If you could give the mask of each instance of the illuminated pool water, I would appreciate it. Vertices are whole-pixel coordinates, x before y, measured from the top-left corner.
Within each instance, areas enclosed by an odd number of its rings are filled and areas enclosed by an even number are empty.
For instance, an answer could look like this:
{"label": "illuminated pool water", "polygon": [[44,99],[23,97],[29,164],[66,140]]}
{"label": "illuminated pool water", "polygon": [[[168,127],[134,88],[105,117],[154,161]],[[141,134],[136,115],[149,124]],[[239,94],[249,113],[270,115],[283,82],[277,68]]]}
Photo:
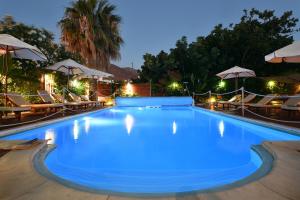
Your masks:
{"label": "illuminated pool water", "polygon": [[259,144],[266,140],[276,141],[281,140],[299,140],[299,137],[275,130],[219,115],[190,106],[164,106],[160,107],[115,107],[65,121],[6,137],[0,139],[31,139],[35,138],[48,139],[50,143],[56,144],[56,148],[47,156],[45,163],[50,172],[66,180],[94,189],[133,193],[160,193],[185,192],[210,188],[234,182],[250,175],[256,171],[261,164],[257,154],[250,150],[252,145]]}

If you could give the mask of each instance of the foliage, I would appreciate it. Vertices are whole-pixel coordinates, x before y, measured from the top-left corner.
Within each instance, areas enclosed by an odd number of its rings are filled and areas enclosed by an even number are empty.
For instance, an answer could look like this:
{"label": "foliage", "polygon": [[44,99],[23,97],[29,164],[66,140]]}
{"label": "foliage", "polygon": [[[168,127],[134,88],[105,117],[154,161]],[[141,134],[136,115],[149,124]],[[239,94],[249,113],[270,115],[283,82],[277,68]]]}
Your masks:
{"label": "foliage", "polygon": [[[241,18],[239,23],[235,24],[230,24],[228,28],[220,24],[214,27],[209,35],[198,37],[195,42],[188,43],[187,38],[183,37],[177,41],[175,48],[170,49],[170,53],[160,52],[158,55],[144,54],[144,62],[139,73],[141,80],[148,83],[151,79],[154,84],[158,84],[163,88],[167,89],[168,83],[171,81],[189,82],[189,90],[196,92],[202,92],[210,90],[216,90],[219,80],[216,74],[237,65],[243,67],[254,70],[258,77],[278,75],[284,72],[292,71],[296,71],[295,64],[272,64],[264,62],[264,56],[275,50],[280,48],[293,42],[292,34],[296,31],[300,31],[296,27],[298,19],[294,18],[291,11],[286,12],[280,17],[275,16],[274,11],[267,10],[261,11],[252,8],[250,11],[244,10],[244,14]],[[265,81],[257,78],[251,78],[247,79],[239,79],[239,85],[244,85],[245,87],[257,92],[267,92],[265,85]],[[228,80],[225,87],[222,91],[234,90],[234,80]]]}
{"label": "foliage", "polygon": [[168,93],[165,93],[169,96],[181,96],[183,93],[183,85],[177,82],[172,82],[168,84],[166,92]]}
{"label": "foliage", "polygon": [[[54,44],[54,38],[52,33],[44,29],[26,25],[22,23],[18,23],[10,16],[5,16],[0,22],[0,33],[4,33],[9,34],[25,42],[37,47],[45,54],[49,61],[43,62],[37,62],[28,60],[20,59],[9,59],[10,61],[8,76],[9,77],[8,88],[11,91],[15,91],[24,94],[36,94],[36,92],[40,87],[40,78],[43,73],[47,72],[44,67],[67,58],[71,58],[78,61],[80,60],[80,56],[66,52],[64,47],[60,45]],[[0,56],[0,62],[1,72],[3,72],[3,56]],[[66,81],[66,77],[61,75],[56,79],[62,81]],[[31,97],[30,101],[39,101],[36,99]],[[1,85],[1,89],[3,92],[3,85]]]}
{"label": "foliage", "polygon": [[110,64],[110,59],[118,59],[120,56],[120,45],[124,42],[120,36],[119,25],[121,22],[121,17],[115,14],[116,7],[108,2],[107,0],[79,0],[73,2],[71,6],[66,8],[64,17],[59,23],[62,33],[62,41],[70,52],[80,52],[80,55],[85,59],[84,61],[86,65],[106,72]]}
{"label": "foliage", "polygon": [[85,95],[85,91],[87,90],[85,90],[87,86],[86,87],[86,82],[82,80],[78,80],[74,79],[73,82],[76,81],[76,84],[70,84],[70,86],[69,90],[74,93],[78,95]]}

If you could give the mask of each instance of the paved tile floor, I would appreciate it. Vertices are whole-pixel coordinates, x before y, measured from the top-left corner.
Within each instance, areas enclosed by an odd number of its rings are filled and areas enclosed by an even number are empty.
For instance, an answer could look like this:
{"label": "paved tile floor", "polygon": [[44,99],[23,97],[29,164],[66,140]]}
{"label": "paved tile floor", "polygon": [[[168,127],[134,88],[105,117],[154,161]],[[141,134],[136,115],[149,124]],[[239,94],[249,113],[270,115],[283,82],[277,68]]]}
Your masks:
{"label": "paved tile floor", "polygon": [[[31,200],[39,199],[44,200],[63,200],[67,199],[78,200],[91,200],[95,199],[100,200],[119,200],[148,199],[171,200],[257,200],[261,199],[268,200],[300,200],[300,191],[299,187],[300,181],[300,142],[267,142],[263,145],[272,151],[276,155],[273,169],[268,175],[256,181],[237,188],[217,192],[205,193],[201,193],[183,196],[175,195],[171,197],[157,198],[134,198],[110,195],[111,194],[98,194],[75,190],[48,179],[42,176],[34,170],[32,159],[34,155],[44,144],[33,149],[17,151],[9,151],[0,158],[0,200],[10,200],[14,199]],[[21,141],[0,141],[0,148],[7,148]]]}

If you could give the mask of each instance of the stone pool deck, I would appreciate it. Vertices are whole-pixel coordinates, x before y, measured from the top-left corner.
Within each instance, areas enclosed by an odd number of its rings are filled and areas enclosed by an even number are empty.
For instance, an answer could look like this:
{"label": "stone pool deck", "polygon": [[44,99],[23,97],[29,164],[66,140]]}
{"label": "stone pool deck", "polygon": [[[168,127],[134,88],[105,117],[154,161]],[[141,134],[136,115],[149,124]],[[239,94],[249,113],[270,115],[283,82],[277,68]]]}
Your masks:
{"label": "stone pool deck", "polygon": [[[264,177],[254,182],[239,187],[217,192],[199,193],[188,195],[175,195],[168,197],[154,197],[150,198],[144,197],[127,197],[108,194],[102,194],[92,193],[76,190],[65,186],[57,182],[48,179],[40,175],[35,169],[33,165],[33,156],[46,144],[44,143],[34,148],[26,150],[15,150],[7,152],[0,158],[0,199],[3,200],[28,200],[33,200],[37,199],[50,200],[56,199],[63,200],[67,199],[78,200],[88,200],[92,199],[103,200],[118,200],[141,199],[174,200],[241,200],[254,200],[258,199],[271,200],[300,200],[300,142],[264,142],[264,147],[271,151],[275,158],[272,171]],[[21,141],[0,141],[0,149],[9,147]]]}

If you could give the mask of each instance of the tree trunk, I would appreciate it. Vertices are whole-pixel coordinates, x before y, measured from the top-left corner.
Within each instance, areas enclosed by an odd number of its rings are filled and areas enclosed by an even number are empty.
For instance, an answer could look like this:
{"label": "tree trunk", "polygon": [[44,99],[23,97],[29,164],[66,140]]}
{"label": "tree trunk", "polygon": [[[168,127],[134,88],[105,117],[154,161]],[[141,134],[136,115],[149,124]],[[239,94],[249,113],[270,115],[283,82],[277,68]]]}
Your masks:
{"label": "tree trunk", "polygon": [[101,51],[99,51],[96,55],[96,69],[102,71],[107,72],[110,65],[110,61],[108,56],[106,54]]}
{"label": "tree trunk", "polygon": [[97,80],[93,79],[90,79],[89,83],[90,85],[90,89],[89,94],[90,92],[89,96],[90,100],[96,101],[98,98],[98,87],[97,82],[98,84]]}

